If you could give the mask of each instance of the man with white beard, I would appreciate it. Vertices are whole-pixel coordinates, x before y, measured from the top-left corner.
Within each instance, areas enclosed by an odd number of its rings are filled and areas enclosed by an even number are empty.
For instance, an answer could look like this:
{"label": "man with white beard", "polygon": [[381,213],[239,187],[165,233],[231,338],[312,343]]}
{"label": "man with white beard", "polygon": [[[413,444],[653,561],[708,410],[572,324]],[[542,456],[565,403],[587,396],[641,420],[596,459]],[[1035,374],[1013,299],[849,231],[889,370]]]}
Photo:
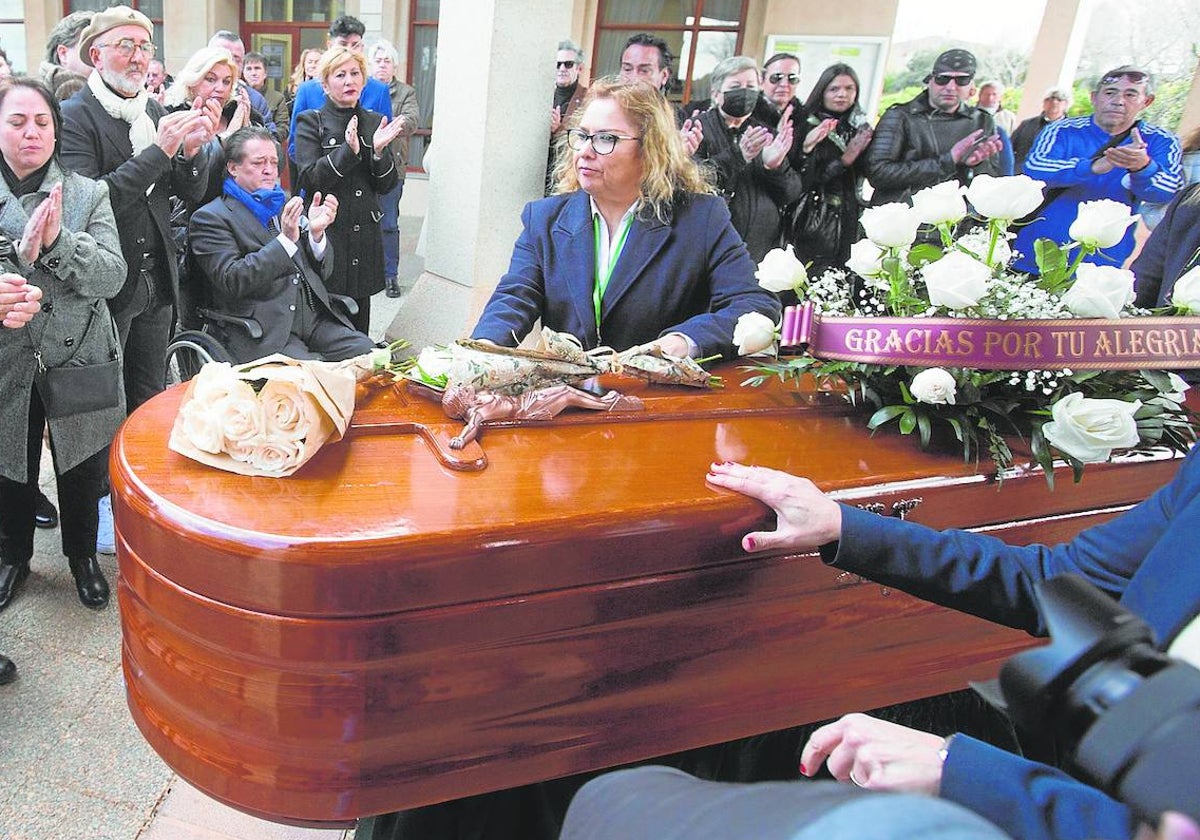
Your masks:
{"label": "man with white beard", "polygon": [[[144,90],[146,70],[155,53],[151,19],[128,6],[115,6],[96,13],[80,37],[79,57],[95,68],[85,88],[63,105],[61,162],[65,168],[107,184],[127,268],[124,286],[108,303],[122,346],[125,391],[129,412],[165,388],[165,352],[170,339],[179,292],[176,253],[169,226],[170,194],[198,202],[207,184],[209,159],[203,146],[215,135],[219,116],[217,100],[194,103],[191,109],[169,113]],[[100,502],[101,523],[98,552],[113,553],[110,500],[106,495]]]}

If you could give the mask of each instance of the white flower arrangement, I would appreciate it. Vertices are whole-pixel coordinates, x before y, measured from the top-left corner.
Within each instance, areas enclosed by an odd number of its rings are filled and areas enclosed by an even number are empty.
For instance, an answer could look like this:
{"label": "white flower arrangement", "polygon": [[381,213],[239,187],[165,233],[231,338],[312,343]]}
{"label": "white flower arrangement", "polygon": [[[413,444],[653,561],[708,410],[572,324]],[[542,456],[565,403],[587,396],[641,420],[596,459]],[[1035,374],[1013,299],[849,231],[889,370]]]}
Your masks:
{"label": "white flower arrangement", "polygon": [[[1034,245],[1041,276],[1034,278],[1010,269],[1013,221],[1038,209],[1044,184],[1022,175],[1008,178],[977,177],[967,190],[950,181],[915,193],[912,207],[895,203],[865,210],[861,221],[868,237],[853,245],[846,268],[796,282],[790,288],[822,318],[963,319],[986,324],[1073,319],[1124,319],[1153,314],[1200,314],[1200,268],[1177,281],[1170,309],[1152,313],[1134,308],[1133,273],[1123,269],[1083,262],[1084,258],[1116,243],[1137,219],[1128,206],[1112,201],[1085,202],[1070,230],[1072,242],[1061,244],[1042,239]],[[1183,402],[1184,381],[1166,370],[1075,369],[1063,364],[1044,370],[1009,370],[897,363],[894,357],[883,363],[817,358],[807,355],[757,366],[747,384],[759,384],[772,374],[798,381],[807,374],[844,384],[848,398],[875,408],[867,424],[874,430],[895,422],[903,434],[918,433],[922,448],[929,445],[935,425],[950,427],[968,459],[987,452],[1001,473],[1014,462],[1007,437],[1025,439],[1034,463],[1042,466],[1051,485],[1056,454],[1071,463],[1078,481],[1085,463],[1107,459],[1115,449],[1163,445],[1185,452],[1195,438],[1192,416]],[[967,204],[981,224],[956,237],[955,228],[967,214]],[[923,223],[941,244],[916,240]]]}

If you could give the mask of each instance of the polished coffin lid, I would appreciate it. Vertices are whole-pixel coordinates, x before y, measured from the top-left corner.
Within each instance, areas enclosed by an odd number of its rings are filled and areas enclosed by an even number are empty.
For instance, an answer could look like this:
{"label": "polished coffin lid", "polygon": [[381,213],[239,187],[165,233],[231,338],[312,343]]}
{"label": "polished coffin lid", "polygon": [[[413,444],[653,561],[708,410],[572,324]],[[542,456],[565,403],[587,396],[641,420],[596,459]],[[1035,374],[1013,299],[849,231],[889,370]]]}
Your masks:
{"label": "polished coffin lid", "polygon": [[137,410],[120,430],[112,452],[126,669],[133,715],[156,750],[188,781],[245,811],[289,822],[336,821],[605,766],[957,688],[988,675],[1028,638],[838,573],[809,556],[745,556],[739,539],[771,518],[761,504],[704,484],[705,468],[715,460],[740,460],[807,475],[848,501],[891,506],[921,498],[910,517],[934,526],[990,527],[1012,541],[1058,540],[1143,498],[1174,474],[1170,458],[1091,466],[1080,486],[1063,470],[1052,493],[1040,473],[1013,472],[1001,487],[952,448],[921,454],[912,438],[867,432],[863,415],[836,395],[774,383],[760,390],[738,387],[741,371],[724,369],[729,388],[707,392],[619,383],[645,400],[646,412],[628,415],[564,414],[554,421],[485,427],[478,447],[456,456],[444,445],[460,428],[432,401],[403,385],[362,399],[350,433],[288,479],[246,478],[192,463],[164,446],[183,389],[169,390]]}

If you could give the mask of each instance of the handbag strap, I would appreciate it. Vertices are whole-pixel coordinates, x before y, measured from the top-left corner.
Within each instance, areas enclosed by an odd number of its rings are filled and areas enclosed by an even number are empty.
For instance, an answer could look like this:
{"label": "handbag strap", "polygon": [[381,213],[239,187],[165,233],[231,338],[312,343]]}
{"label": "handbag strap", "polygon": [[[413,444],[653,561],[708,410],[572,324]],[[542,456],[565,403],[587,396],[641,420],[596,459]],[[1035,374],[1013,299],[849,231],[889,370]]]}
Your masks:
{"label": "handbag strap", "polygon": [[[71,355],[65,360],[62,366],[71,362],[86,344],[86,340],[91,332],[101,306],[104,302],[97,298],[90,304],[90,312],[87,324],[81,335],[80,339]],[[54,317],[54,311],[51,311],[42,328],[37,344],[34,344],[31,332],[27,330],[27,334],[37,365],[37,373],[44,373],[47,368],[44,362],[42,354],[46,333],[49,327],[49,318]]]}

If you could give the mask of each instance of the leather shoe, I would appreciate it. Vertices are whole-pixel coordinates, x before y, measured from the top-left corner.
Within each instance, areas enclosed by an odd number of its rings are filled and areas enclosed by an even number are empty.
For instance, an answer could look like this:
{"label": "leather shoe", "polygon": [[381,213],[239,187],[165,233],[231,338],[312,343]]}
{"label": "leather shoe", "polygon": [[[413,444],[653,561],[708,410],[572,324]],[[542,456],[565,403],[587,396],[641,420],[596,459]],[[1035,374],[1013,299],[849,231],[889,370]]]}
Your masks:
{"label": "leather shoe", "polygon": [[107,605],[110,593],[109,586],[99,565],[94,556],[80,559],[69,559],[68,563],[76,584],[77,592],[81,603],[90,608],[101,608]]}
{"label": "leather shoe", "polygon": [[17,669],[15,663],[10,659],[0,653],[0,685],[4,685],[12,682],[16,679],[17,673]]}
{"label": "leather shoe", "polygon": [[397,277],[393,276],[385,277],[385,293],[388,298],[399,298],[402,294]]}
{"label": "leather shoe", "polygon": [[27,578],[30,572],[29,562],[14,564],[0,564],[0,611],[8,606],[15,597],[21,586]]}
{"label": "leather shoe", "polygon": [[44,494],[39,491],[39,497],[35,507],[35,524],[38,528],[49,529],[57,527],[59,523],[59,515],[55,506]]}

